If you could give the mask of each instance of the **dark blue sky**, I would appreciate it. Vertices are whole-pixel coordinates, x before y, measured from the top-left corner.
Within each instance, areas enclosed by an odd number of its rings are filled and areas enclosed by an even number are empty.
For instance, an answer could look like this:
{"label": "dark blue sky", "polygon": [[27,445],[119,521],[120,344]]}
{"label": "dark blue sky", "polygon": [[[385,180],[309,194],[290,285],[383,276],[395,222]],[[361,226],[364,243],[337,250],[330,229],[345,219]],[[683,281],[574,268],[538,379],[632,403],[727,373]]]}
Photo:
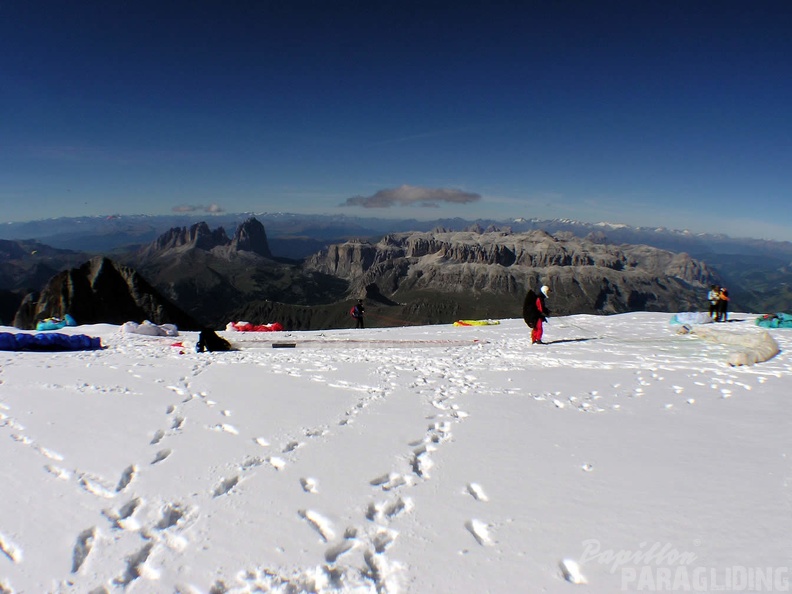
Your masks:
{"label": "dark blue sky", "polygon": [[92,214],[159,214],[173,210],[284,211],[431,218],[439,216],[574,218],[792,240],[792,1],[731,1],[359,2],[184,2],[11,0],[0,2],[0,221]]}

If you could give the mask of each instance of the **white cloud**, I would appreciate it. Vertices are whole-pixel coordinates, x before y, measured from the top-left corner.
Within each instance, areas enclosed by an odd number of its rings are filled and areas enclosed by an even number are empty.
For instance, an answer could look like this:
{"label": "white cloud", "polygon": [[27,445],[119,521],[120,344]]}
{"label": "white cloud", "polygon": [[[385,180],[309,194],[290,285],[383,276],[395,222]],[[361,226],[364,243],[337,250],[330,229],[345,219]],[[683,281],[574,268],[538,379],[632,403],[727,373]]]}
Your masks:
{"label": "white cloud", "polygon": [[449,203],[462,204],[475,202],[481,199],[481,194],[463,191],[458,189],[440,188],[429,188],[404,185],[397,188],[381,190],[370,196],[356,196],[347,199],[341,206],[361,206],[365,208],[388,208],[395,205],[406,206],[416,205],[426,207],[437,207],[441,203]]}
{"label": "white cloud", "polygon": [[172,212],[181,213],[203,212],[207,213],[214,214],[225,212],[223,208],[214,203],[206,206],[200,205],[189,205],[187,204],[177,205],[172,208]]}

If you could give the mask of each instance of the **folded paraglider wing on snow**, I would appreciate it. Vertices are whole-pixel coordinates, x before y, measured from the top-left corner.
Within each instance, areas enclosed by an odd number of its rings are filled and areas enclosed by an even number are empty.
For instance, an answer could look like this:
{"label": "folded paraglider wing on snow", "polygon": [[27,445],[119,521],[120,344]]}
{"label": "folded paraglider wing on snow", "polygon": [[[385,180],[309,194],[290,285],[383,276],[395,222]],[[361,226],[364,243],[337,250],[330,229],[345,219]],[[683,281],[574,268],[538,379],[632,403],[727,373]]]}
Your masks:
{"label": "folded paraglider wing on snow", "polygon": [[58,333],[30,334],[26,333],[5,333],[0,333],[0,350],[7,351],[44,351],[48,352],[61,351],[96,350],[102,348],[101,338],[84,335],[69,335]]}

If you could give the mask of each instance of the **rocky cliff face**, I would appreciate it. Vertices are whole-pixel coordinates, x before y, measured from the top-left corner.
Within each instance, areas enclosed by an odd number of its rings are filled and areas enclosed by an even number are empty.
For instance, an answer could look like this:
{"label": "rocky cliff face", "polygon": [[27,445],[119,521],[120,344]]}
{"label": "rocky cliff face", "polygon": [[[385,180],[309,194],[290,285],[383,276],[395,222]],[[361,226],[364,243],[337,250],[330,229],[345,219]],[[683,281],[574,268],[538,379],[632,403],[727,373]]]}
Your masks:
{"label": "rocky cliff face", "polygon": [[273,258],[268,244],[267,237],[264,227],[256,218],[250,218],[238,227],[233,238],[230,243],[230,248],[235,251],[246,251],[255,253],[266,258]]}
{"label": "rocky cliff face", "polygon": [[58,273],[49,282],[40,293],[32,293],[25,297],[14,319],[14,326],[25,329],[33,329],[38,320],[50,317],[62,317],[69,313],[80,324],[102,323],[121,324],[127,321],[141,322],[147,319],[157,324],[172,323],[185,330],[198,329],[199,324],[177,307],[165,299],[135,271],[103,257],[96,257],[77,268]]}
{"label": "rocky cliff face", "polygon": [[364,294],[373,284],[388,298],[401,303],[424,299],[431,295],[450,297],[472,309],[478,305],[479,315],[516,316],[526,289],[548,284],[552,291],[551,307],[555,313],[613,313],[638,310],[681,311],[701,307],[711,273],[704,264],[687,256],[644,246],[613,246],[562,234],[554,236],[542,231],[515,233],[496,231],[438,232],[391,234],[375,244],[357,241],[332,246],[307,260],[306,268],[348,279],[353,293]]}
{"label": "rocky cliff face", "polygon": [[237,227],[233,238],[229,238],[222,226],[212,231],[206,222],[197,223],[189,227],[175,227],[163,234],[150,244],[141,249],[138,257],[143,260],[195,249],[210,251],[217,250],[227,252],[251,252],[266,258],[272,257],[263,225],[256,218],[249,218]]}
{"label": "rocky cliff face", "polygon": [[273,260],[264,227],[257,219],[250,218],[237,227],[234,237],[229,239],[221,227],[212,233],[204,222],[188,228],[174,228],[126,260],[168,298],[205,325],[222,329],[230,320],[230,312],[257,300],[267,300],[304,306],[336,301],[345,294],[348,282],[317,273],[304,274],[296,263],[286,264]]}

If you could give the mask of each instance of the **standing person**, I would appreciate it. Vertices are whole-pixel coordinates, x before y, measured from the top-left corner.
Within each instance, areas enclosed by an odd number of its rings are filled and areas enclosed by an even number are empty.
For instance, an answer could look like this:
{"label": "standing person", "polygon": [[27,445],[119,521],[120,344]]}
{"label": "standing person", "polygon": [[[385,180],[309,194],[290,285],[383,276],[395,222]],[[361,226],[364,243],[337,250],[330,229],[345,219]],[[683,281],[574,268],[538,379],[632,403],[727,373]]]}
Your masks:
{"label": "standing person", "polygon": [[709,315],[712,320],[717,320],[718,305],[720,290],[717,285],[712,285],[710,290],[707,295],[707,298],[709,302]]}
{"label": "standing person", "polygon": [[549,294],[549,287],[546,285],[542,285],[539,295],[531,289],[526,295],[523,306],[523,318],[527,325],[532,329],[531,334],[531,338],[532,344],[544,344],[542,340],[543,334],[543,324],[547,319],[549,312],[545,304],[545,300]]}
{"label": "standing person", "polygon": [[356,305],[353,306],[351,310],[351,315],[356,321],[356,328],[364,329],[364,314],[365,310],[362,299],[359,299]]}
{"label": "standing person", "polygon": [[727,313],[729,300],[728,292],[727,288],[721,286],[719,293],[717,308],[716,321],[723,322],[728,321],[727,317],[729,317]]}

